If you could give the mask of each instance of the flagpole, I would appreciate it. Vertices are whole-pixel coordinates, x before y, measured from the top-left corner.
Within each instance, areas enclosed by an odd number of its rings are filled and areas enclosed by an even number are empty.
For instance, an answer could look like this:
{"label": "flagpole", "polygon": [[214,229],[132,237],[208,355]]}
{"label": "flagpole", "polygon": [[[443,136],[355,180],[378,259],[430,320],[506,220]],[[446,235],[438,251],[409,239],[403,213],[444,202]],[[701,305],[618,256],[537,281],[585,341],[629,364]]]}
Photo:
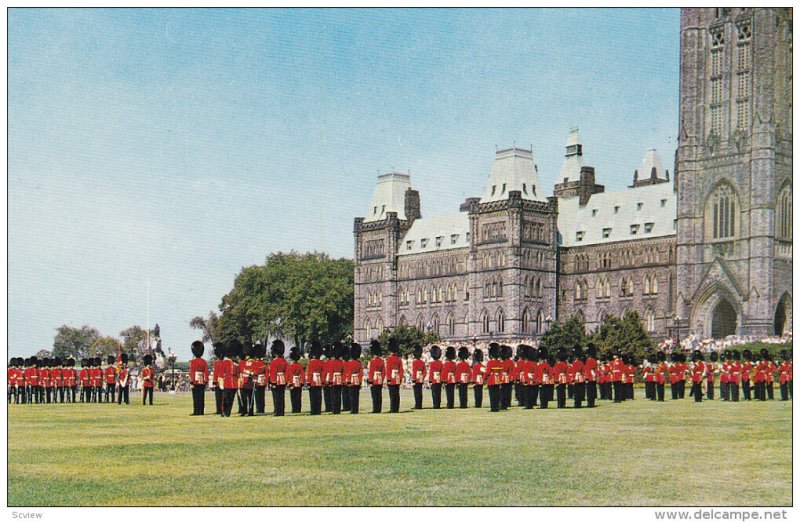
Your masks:
{"label": "flagpole", "polygon": [[150,327],[149,318],[150,320],[149,311],[149,277],[148,275],[146,286],[146,319],[147,349],[147,353],[149,354],[151,349],[150,340]]}

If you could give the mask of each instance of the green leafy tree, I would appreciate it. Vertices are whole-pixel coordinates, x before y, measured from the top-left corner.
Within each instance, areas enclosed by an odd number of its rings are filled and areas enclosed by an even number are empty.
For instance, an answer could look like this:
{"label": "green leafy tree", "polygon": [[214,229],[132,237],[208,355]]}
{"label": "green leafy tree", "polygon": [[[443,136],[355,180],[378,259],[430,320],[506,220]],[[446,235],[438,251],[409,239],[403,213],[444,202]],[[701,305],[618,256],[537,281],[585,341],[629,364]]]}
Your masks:
{"label": "green leafy tree", "polygon": [[93,343],[90,349],[90,356],[99,357],[105,361],[108,355],[112,355],[116,357],[119,349],[120,349],[120,340],[114,337],[108,336],[97,338]]}
{"label": "green leafy tree", "polygon": [[43,349],[38,351],[35,355],[38,359],[48,358],[53,357],[52,352]]}
{"label": "green leafy tree", "polygon": [[[123,338],[123,346],[122,351],[134,356],[138,361],[146,349],[147,339],[147,330],[137,325],[135,325],[120,332],[119,336]],[[153,335],[153,331],[151,330],[151,336]]]}
{"label": "green leafy tree", "polygon": [[190,320],[189,326],[194,329],[202,330],[202,339],[203,343],[215,340],[215,334],[219,317],[214,311],[209,311],[208,317],[198,316],[195,317]]}
{"label": "green leafy tree", "polygon": [[80,328],[76,328],[65,325],[57,327],[57,333],[54,340],[52,354],[55,357],[65,358],[72,357],[79,359],[89,356],[91,348],[95,341],[100,337],[100,333],[96,328],[85,325]]}
{"label": "green leafy tree", "polygon": [[546,348],[550,354],[555,354],[562,350],[569,352],[577,346],[584,347],[586,346],[587,339],[584,325],[579,316],[573,314],[566,322],[553,324],[540,340],[540,346]]}
{"label": "green leafy tree", "polygon": [[380,334],[378,339],[385,351],[388,347],[389,338],[394,337],[398,339],[400,344],[400,351],[402,356],[406,356],[412,353],[414,345],[418,343],[423,346],[440,342],[440,338],[435,332],[426,332],[415,327],[406,325],[400,325],[394,328],[386,329]]}
{"label": "green leafy tree", "polygon": [[624,353],[631,353],[639,360],[643,359],[645,355],[655,348],[653,341],[647,333],[644,325],[638,313],[634,311],[626,314],[621,318],[608,314],[601,325],[592,336],[592,341],[596,343],[600,351],[608,351]]}

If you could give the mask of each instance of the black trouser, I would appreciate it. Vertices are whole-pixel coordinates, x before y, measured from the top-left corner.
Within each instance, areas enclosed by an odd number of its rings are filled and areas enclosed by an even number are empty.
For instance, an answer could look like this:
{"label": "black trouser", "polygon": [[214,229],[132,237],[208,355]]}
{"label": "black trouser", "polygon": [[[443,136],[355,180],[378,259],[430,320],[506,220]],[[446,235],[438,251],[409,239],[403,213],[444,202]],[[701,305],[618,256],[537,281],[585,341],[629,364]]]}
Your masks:
{"label": "black trouser", "polygon": [[274,416],[284,416],[285,410],[285,392],[286,384],[280,385],[272,385],[272,396],[273,400]]}
{"label": "black trouser", "polygon": [[567,387],[567,398],[569,399],[573,399],[574,395],[574,385],[572,384],[568,384]]}
{"label": "black trouser", "polygon": [[49,404],[51,401],[51,392],[52,388],[48,387],[45,387],[45,402]]}
{"label": "black trouser", "polygon": [[765,383],[763,382],[759,382],[755,384],[755,399],[760,401],[764,401],[766,400],[765,389]]}
{"label": "black trouser", "polygon": [[521,385],[522,387],[523,405],[525,409],[533,409],[534,394],[532,385]]}
{"label": "black trouser", "polygon": [[341,410],[341,405],[342,385],[334,385],[330,387],[330,392],[331,412],[334,414],[340,414]]}
{"label": "black trouser", "polygon": [[780,390],[781,400],[784,401],[788,401],[788,382],[784,383],[780,383]]}
{"label": "black trouser", "polygon": [[17,387],[17,393],[19,397],[20,401],[21,404],[25,404],[26,400],[25,393],[25,385]]}
{"label": "black trouser", "polygon": [[696,402],[702,402],[702,396],[703,396],[700,383],[693,383],[691,388],[690,395],[694,396],[695,403]]}
{"label": "black trouser", "polygon": [[459,407],[463,409],[468,408],[468,384],[462,383],[458,384],[459,396]]}
{"label": "black trouser", "polygon": [[597,383],[594,381],[590,381],[586,383],[587,407],[591,408],[595,407],[595,403],[597,398]]}
{"label": "black trouser", "polygon": [[750,383],[749,379],[747,380],[743,380],[742,383],[742,388],[743,392],[744,400],[747,401],[751,400],[751,390]]}
{"label": "black trouser", "polygon": [[474,408],[482,408],[483,390],[483,385],[474,385],[473,389],[474,391]]}
{"label": "black trouser", "polygon": [[565,384],[559,384],[556,386],[557,404],[557,408],[565,408],[567,396],[566,395],[567,389],[566,391],[567,385]]}
{"label": "black trouser", "polygon": [[370,389],[372,401],[373,406],[372,413],[382,413],[382,385],[371,385]]}
{"label": "black trouser", "polygon": [[500,399],[501,391],[501,385],[489,385],[488,390],[490,405],[490,412],[496,412],[500,411],[500,407],[501,397]]}
{"label": "black trouser", "polygon": [[501,410],[506,410],[511,405],[512,393],[512,383],[502,383],[501,386]]}
{"label": "black trouser", "polygon": [[145,405],[149,395],[149,404],[152,405],[153,401],[153,387],[145,387],[143,391],[143,405]]}
{"label": "black trouser", "polygon": [[254,389],[251,385],[251,387],[246,387],[240,388],[240,395],[241,407],[239,411],[239,415],[245,415],[254,416]]}
{"label": "black trouser", "polygon": [[299,386],[290,388],[290,393],[291,413],[301,413],[302,409],[302,387]]}
{"label": "black trouser", "polygon": [[714,400],[715,396],[714,383],[715,382],[707,380],[706,385],[706,399],[709,400]]}
{"label": "black trouser", "polygon": [[656,383],[657,400],[661,402],[665,401],[664,400],[665,392],[665,384],[661,383]]}
{"label": "black trouser", "polygon": [[341,411],[351,411],[350,399],[350,395],[348,390],[349,386],[343,386],[342,391],[342,397],[341,401],[342,405]]}
{"label": "black trouser", "polygon": [[69,397],[71,393],[71,401],[69,402],[75,403],[76,401],[77,390],[77,386],[72,386],[67,390],[67,394]]}
{"label": "black trouser", "polygon": [[580,383],[576,383],[573,385],[574,399],[574,408],[581,408],[585,397],[586,385],[582,382]]}
{"label": "black trouser", "polygon": [[645,398],[654,401],[656,400],[655,381],[645,381]]}
{"label": "black trouser", "polygon": [[333,387],[330,385],[323,385],[323,392],[324,408],[325,412],[331,412],[333,411],[331,391]]}
{"label": "black trouser", "polygon": [[733,382],[729,383],[729,391],[732,403],[733,402],[739,402],[739,384],[737,383]]}
{"label": "black trouser", "polygon": [[454,401],[455,383],[449,383],[445,384],[446,406],[447,409],[454,409]]}
{"label": "black trouser", "polygon": [[681,399],[685,398],[685,389],[686,381],[682,380],[678,382],[679,398]]}
{"label": "black trouser", "polygon": [[523,395],[522,385],[518,382],[514,382],[514,397],[517,402],[518,406],[522,407],[525,405],[525,401]]}
{"label": "black trouser", "polygon": [[442,383],[435,383],[430,385],[432,400],[433,408],[438,410],[441,406],[441,395]]}
{"label": "black trouser", "polygon": [[531,408],[536,407],[540,392],[540,385],[536,384],[530,385],[529,394],[530,406]]}
{"label": "black trouser", "polygon": [[309,406],[311,415],[320,415],[322,410],[322,387],[318,386],[311,386],[308,388],[309,392]]}
{"label": "black trouser", "polygon": [[634,383],[631,382],[626,384],[627,392],[627,398],[631,400],[635,400],[635,392]]}
{"label": "black trouser", "polygon": [[388,385],[389,396],[390,404],[390,413],[398,413],[400,404],[400,385]]}
{"label": "black trouser", "polygon": [[423,394],[422,391],[422,383],[413,383],[413,390],[415,406],[413,407],[417,410],[422,409]]}
{"label": "black trouser", "polygon": [[767,396],[768,400],[774,400],[774,395],[773,382],[768,382],[766,385]]}
{"label": "black trouser", "polygon": [[348,387],[347,388],[350,405],[350,414],[359,414],[360,390],[361,389],[360,385],[353,385]]}
{"label": "black trouser", "polygon": [[540,405],[540,409],[547,409],[549,402],[550,398],[549,393],[549,389],[552,385],[548,384],[540,385],[539,399]]}
{"label": "black trouser", "polygon": [[115,399],[115,395],[116,385],[114,384],[107,383],[106,386],[106,402],[110,402],[112,403],[116,402]]}
{"label": "black trouser", "polygon": [[[125,386],[120,388],[118,396],[118,404],[122,404],[123,399],[126,404],[129,404],[129,386]],[[74,403],[74,399],[73,397],[73,401]],[[73,390],[74,392],[74,387]]]}
{"label": "black trouser", "polygon": [[100,385],[99,386],[95,386],[94,393],[94,397],[93,402],[102,403],[103,401],[103,387],[104,386]]}
{"label": "black trouser", "polygon": [[222,414],[224,402],[224,390],[220,389],[219,387],[215,387],[214,391],[215,399],[215,403],[216,409],[215,414]]}
{"label": "black trouser", "polygon": [[204,406],[205,388],[205,384],[193,384],[192,387],[193,409],[193,415],[204,415]]}
{"label": "black trouser", "polygon": [[82,387],[82,402],[86,403],[90,403],[91,402],[92,390],[92,386]]}
{"label": "black trouser", "polygon": [[676,383],[672,383],[670,384],[671,392],[671,399],[673,400],[677,400],[678,398],[677,381]]}
{"label": "black trouser", "polygon": [[622,395],[621,397],[622,391],[622,385],[621,381],[613,381],[613,389],[614,393],[613,400],[616,404],[622,401]]}
{"label": "black trouser", "polygon": [[236,390],[232,388],[227,388],[223,390],[223,395],[222,410],[221,415],[226,417],[230,417],[232,410]]}
{"label": "black trouser", "polygon": [[265,414],[265,396],[266,386],[255,386],[255,408],[257,414]]}
{"label": "black trouser", "polygon": [[729,391],[728,382],[721,381],[720,384],[720,392],[721,400],[726,401],[730,400],[729,399]]}
{"label": "black trouser", "polygon": [[60,386],[56,389],[58,390],[59,400],[60,403],[64,403],[65,401],[66,386]]}

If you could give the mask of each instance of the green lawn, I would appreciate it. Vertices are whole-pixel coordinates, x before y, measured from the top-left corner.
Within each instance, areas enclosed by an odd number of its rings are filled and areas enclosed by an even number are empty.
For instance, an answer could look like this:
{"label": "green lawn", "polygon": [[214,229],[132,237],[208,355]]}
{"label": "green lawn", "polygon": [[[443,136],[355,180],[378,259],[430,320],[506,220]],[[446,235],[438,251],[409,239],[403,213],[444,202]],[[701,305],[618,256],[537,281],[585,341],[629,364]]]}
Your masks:
{"label": "green lawn", "polygon": [[[486,409],[410,411],[412,395],[403,389],[401,414],[262,417],[191,417],[191,396],[156,394],[156,406],[144,407],[134,399],[129,407],[108,404],[8,405],[8,505],[15,506],[110,505],[567,505],[791,505],[791,402],[737,403],[679,401],[656,403],[639,399],[616,405],[603,401],[594,410],[512,410],[493,414]],[[368,391],[361,394],[362,411],[370,407]],[[213,397],[207,394],[207,411]],[[425,406],[431,405],[426,391]]]}

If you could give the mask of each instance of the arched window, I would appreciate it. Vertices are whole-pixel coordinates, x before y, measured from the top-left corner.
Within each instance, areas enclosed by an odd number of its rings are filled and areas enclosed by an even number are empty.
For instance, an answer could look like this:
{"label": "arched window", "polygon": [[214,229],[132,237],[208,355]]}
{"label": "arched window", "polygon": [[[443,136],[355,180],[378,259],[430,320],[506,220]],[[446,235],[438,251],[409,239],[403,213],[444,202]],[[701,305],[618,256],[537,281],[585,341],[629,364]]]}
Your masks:
{"label": "arched window", "polygon": [[537,298],[542,296],[542,285],[541,278],[537,276],[535,281],[534,294]]}
{"label": "arched window", "polygon": [[405,316],[403,315],[399,318],[398,325],[402,326],[406,326],[407,324],[407,320]]}
{"label": "arched window", "polygon": [[498,333],[502,333],[505,331],[504,314],[503,310],[502,309],[498,309],[496,316],[496,320],[497,330]]}
{"label": "arched window", "polygon": [[422,287],[418,287],[417,290],[417,304],[419,304],[423,302],[423,298]]}
{"label": "arched window", "polygon": [[656,274],[653,274],[651,280],[651,294],[657,294],[658,292],[658,279]]}
{"label": "arched window", "polygon": [[736,224],[738,217],[736,195],[732,188],[728,185],[722,184],[713,191],[707,200],[705,216],[706,224],[706,232],[712,240],[725,240],[734,239],[738,228]]}
{"label": "arched window", "polygon": [[531,293],[530,292],[528,276],[527,275],[524,277],[523,284],[523,294],[525,299],[531,297]]}
{"label": "arched window", "polygon": [[441,303],[443,299],[442,287],[443,286],[439,285],[438,290],[438,297],[437,302]]}
{"label": "arched window", "polygon": [[469,292],[469,288],[468,283],[469,282],[465,281],[464,286],[464,291],[465,301],[469,301],[469,296],[470,298]]}
{"label": "arched window", "polygon": [[455,335],[455,320],[453,315],[451,314],[450,313],[447,319],[448,333],[451,337]]}
{"label": "arched window", "polygon": [[527,334],[530,324],[529,316],[529,312],[527,308],[526,307],[523,312],[522,319],[522,331]]}
{"label": "arched window", "polygon": [[424,317],[420,314],[417,319],[417,328],[422,331],[425,331],[425,327],[426,327],[424,319]]}
{"label": "arched window", "polygon": [[375,324],[376,336],[380,336],[383,330],[383,325],[382,318],[378,317]]}
{"label": "arched window", "polygon": [[777,239],[792,240],[792,186],[788,183],[780,192],[778,196],[776,208],[776,227],[775,234]]}
{"label": "arched window", "polygon": [[372,333],[371,326],[370,322],[368,318],[365,318],[364,324],[365,336],[366,339],[372,339]]}
{"label": "arched window", "polygon": [[481,317],[482,333],[484,334],[488,334],[490,330],[489,329],[489,318],[488,313],[484,310],[482,313]]}
{"label": "arched window", "polygon": [[497,297],[502,297],[503,295],[503,284],[502,280],[499,280],[498,283],[498,292]]}
{"label": "arched window", "polygon": [[543,333],[544,322],[544,318],[543,313],[540,309],[537,314],[536,321],[536,333]]}
{"label": "arched window", "polygon": [[431,321],[431,331],[438,335],[439,335],[440,331],[439,332],[440,322],[439,317],[436,313],[432,316]]}
{"label": "arched window", "polygon": [[646,295],[650,294],[650,282],[651,280],[649,275],[645,275],[644,278],[644,289],[643,294]]}
{"label": "arched window", "polygon": [[655,315],[652,309],[648,309],[644,311],[643,321],[646,331],[651,332],[655,331]]}

